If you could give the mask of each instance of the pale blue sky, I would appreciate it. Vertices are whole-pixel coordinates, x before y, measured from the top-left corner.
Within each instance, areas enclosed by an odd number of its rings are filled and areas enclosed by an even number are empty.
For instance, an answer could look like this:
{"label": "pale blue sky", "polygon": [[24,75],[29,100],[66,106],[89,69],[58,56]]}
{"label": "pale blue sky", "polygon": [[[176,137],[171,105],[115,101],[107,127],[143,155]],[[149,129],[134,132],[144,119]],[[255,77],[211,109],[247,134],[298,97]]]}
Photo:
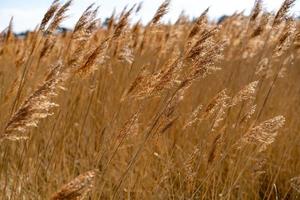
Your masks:
{"label": "pale blue sky", "polygon": [[[18,32],[23,31],[28,29],[31,30],[39,23],[47,9],[52,2],[52,0],[0,0],[0,30],[3,30],[7,26],[11,16],[14,16],[14,30]],[[208,7],[210,7],[209,16],[214,19],[225,14],[229,15],[235,12],[245,10],[247,14],[253,5],[254,0],[172,0],[169,12],[163,19],[175,21],[183,9],[190,17],[198,16],[202,11]],[[153,15],[158,7],[164,0],[75,0],[70,10],[68,13],[69,17],[63,24],[63,26],[72,27],[85,8],[90,4],[94,2],[100,6],[99,16],[102,20],[111,15],[115,7],[119,13],[125,5],[131,5],[143,1],[143,6],[139,15],[132,16],[133,22],[141,18],[143,22],[147,22]],[[283,1],[284,0],[264,0],[264,5],[267,10],[272,11],[278,9]],[[300,16],[300,0],[298,0],[292,11],[295,15]]]}

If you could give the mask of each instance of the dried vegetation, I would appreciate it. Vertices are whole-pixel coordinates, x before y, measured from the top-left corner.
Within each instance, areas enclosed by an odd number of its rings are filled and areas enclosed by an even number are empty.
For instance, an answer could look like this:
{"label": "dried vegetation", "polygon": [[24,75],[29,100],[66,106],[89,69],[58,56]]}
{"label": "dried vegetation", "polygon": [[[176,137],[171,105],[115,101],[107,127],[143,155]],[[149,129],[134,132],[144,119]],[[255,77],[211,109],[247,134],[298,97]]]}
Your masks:
{"label": "dried vegetation", "polygon": [[192,23],[183,13],[174,24],[161,24],[161,19],[168,11],[170,1],[166,1],[159,7],[152,20],[146,25],[130,22],[135,12],[141,12],[141,4],[125,9],[119,14],[113,13],[105,25],[100,25],[97,17],[98,7],[91,5],[85,10],[72,31],[61,33],[56,31],[72,6],[72,0],[65,3],[55,0],[36,29],[22,38],[13,35],[13,19],[0,36],[0,178],[0,199],[7,199],[211,199],[296,199],[300,197],[300,106],[300,24],[288,13],[296,0],[285,0],[279,10],[274,14],[264,11],[262,1],[256,0],[250,17],[238,12],[218,23],[207,20],[208,8]]}

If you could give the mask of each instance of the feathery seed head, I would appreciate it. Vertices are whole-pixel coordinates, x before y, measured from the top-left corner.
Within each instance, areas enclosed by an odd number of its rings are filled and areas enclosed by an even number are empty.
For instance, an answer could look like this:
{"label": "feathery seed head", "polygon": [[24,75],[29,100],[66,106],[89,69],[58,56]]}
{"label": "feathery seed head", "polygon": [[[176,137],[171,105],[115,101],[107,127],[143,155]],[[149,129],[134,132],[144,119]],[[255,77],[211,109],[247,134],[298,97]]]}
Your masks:
{"label": "feathery seed head", "polygon": [[51,200],[72,200],[83,199],[92,188],[94,185],[95,178],[98,172],[98,170],[92,170],[78,176],[68,183],[62,186],[60,190],[55,193],[52,197]]}

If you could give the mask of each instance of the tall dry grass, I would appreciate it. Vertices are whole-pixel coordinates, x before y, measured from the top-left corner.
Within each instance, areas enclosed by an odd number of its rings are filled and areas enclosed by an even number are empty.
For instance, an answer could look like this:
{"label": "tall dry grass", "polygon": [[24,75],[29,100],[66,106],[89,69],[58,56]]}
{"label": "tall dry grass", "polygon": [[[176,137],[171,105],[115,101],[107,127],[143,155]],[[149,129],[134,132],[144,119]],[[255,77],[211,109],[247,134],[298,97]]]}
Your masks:
{"label": "tall dry grass", "polygon": [[300,136],[299,98],[300,94],[300,28],[299,23],[289,12],[296,0],[285,0],[279,10],[274,14],[264,11],[262,1],[256,0],[250,17],[238,12],[219,23],[209,21],[207,17],[208,8],[195,20],[191,22],[183,13],[174,24],[162,24],[161,19],[167,12],[171,2],[167,0],[159,7],[152,20],[146,26],[138,22],[132,25],[131,18],[135,12],[141,12],[141,4],[125,9],[119,14],[113,13],[107,22],[107,26],[101,26],[97,17],[98,8],[93,3],[85,10],[72,31],[64,33],[56,32],[72,5],[72,0],[65,3],[55,0],[46,13],[38,27],[23,38],[16,37],[13,33],[13,19],[0,37],[0,143],[0,199],[245,199],[300,199]]}

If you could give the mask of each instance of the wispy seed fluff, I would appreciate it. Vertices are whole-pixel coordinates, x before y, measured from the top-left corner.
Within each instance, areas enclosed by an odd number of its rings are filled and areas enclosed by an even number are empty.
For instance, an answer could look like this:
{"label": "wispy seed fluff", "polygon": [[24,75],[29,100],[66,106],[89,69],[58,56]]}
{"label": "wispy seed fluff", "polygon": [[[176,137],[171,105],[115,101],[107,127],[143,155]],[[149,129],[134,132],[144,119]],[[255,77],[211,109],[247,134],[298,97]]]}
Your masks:
{"label": "wispy seed fluff", "polygon": [[258,83],[258,81],[253,81],[255,82],[252,82],[239,91],[233,98],[232,101],[231,106],[237,105],[240,102],[247,100],[253,99],[255,94]]}
{"label": "wispy seed fluff", "polygon": [[84,199],[89,191],[91,190],[94,185],[95,177],[97,174],[97,170],[92,170],[78,176],[68,183],[62,186],[60,190],[58,191],[52,196],[51,200],[71,200]]}
{"label": "wispy seed fluff", "polygon": [[300,193],[300,176],[296,177],[295,177],[290,180],[291,187],[299,193]]}
{"label": "wispy seed fluff", "polygon": [[255,144],[259,145],[259,151],[263,151],[266,150],[267,146],[274,142],[280,128],[284,126],[285,122],[285,118],[282,116],[277,116],[260,124],[259,125],[252,128],[245,134],[243,138],[243,142]]}
{"label": "wispy seed fluff", "polygon": [[50,111],[51,108],[58,106],[57,104],[51,101],[52,97],[57,95],[58,89],[62,87],[63,82],[67,79],[67,75],[62,72],[62,64],[59,62],[50,72],[47,76],[43,84],[34,91],[24,102],[20,107],[13,115],[10,119],[5,127],[4,133],[0,136],[2,140],[3,139],[17,140],[24,137],[24,135],[20,136],[14,132],[24,133],[29,127],[36,127],[41,119],[53,114]]}

